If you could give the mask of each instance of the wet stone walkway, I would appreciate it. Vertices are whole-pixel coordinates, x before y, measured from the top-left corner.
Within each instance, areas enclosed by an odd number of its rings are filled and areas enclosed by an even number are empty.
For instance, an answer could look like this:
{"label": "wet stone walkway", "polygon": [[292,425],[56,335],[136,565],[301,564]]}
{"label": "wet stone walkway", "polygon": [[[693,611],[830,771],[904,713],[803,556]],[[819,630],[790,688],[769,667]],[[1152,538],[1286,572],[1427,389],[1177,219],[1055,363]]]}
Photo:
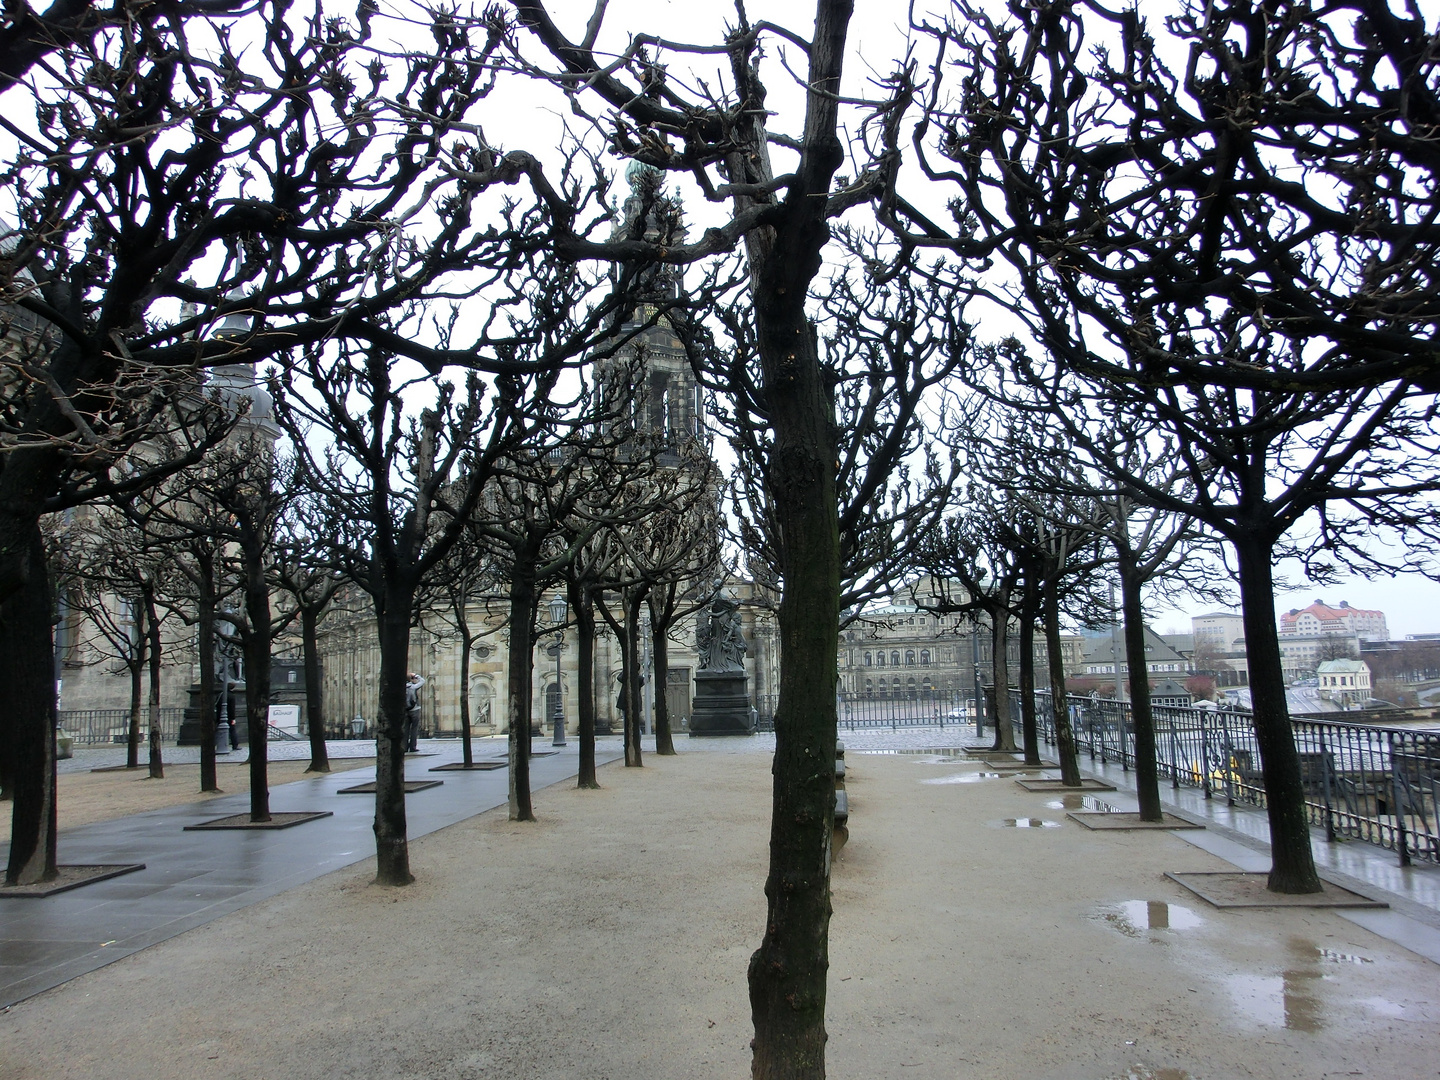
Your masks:
{"label": "wet stone walkway", "polygon": [[[285,829],[189,831],[185,827],[249,811],[249,795],[242,793],[64,830],[58,839],[61,864],[145,864],[143,869],[44,898],[0,897],[0,1009],[124,957],[374,854],[374,799],[362,794],[341,794],[341,789],[374,780],[374,766],[282,784],[271,790],[271,814],[328,811],[331,815]],[[458,741],[422,742],[422,753],[406,757],[406,781],[443,779],[443,783],[407,797],[407,837],[415,839],[506,803],[508,795],[508,770],[430,772],[433,767],[462,759]],[[576,776],[577,744],[568,747],[531,761],[532,787],[537,790]],[[477,761],[502,756],[506,745],[499,741],[476,742]],[[282,760],[304,743],[272,743],[267,746],[269,760]],[[617,741],[597,745],[597,764],[613,760],[621,753]],[[81,762],[86,769],[124,762],[121,748],[116,762],[89,753]],[[186,751],[166,747],[167,764],[186,763]],[[336,758],[346,755],[346,743],[337,743]],[[367,755],[373,757],[373,744],[357,744]],[[537,755],[553,750],[536,740]],[[8,846],[0,846],[0,862],[8,856]]]}

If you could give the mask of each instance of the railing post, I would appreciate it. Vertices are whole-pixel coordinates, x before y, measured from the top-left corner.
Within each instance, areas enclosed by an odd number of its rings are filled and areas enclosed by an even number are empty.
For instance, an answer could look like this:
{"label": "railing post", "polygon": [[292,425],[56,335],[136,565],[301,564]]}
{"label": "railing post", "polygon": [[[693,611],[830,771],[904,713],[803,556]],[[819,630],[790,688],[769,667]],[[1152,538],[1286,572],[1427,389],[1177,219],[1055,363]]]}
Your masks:
{"label": "railing post", "polygon": [[1179,757],[1176,730],[1176,725],[1173,716],[1170,725],[1170,745],[1171,759],[1170,764],[1172,779],[1172,790],[1178,790],[1180,786],[1178,763]]}
{"label": "railing post", "polygon": [[1204,796],[1209,801],[1213,796],[1213,792],[1210,773],[1208,743],[1208,731],[1206,723],[1206,716],[1207,710],[1199,710],[1200,747],[1202,776],[1202,788]]}
{"label": "railing post", "polygon": [[1333,769],[1331,765],[1328,746],[1323,726],[1317,725],[1319,740],[1323,781],[1322,792],[1324,803],[1326,836],[1327,842],[1334,843],[1336,839],[1336,835],[1331,794],[1331,778]]}
{"label": "railing post", "polygon": [[1398,768],[1394,748],[1394,732],[1387,732],[1386,740],[1389,764],[1391,805],[1395,817],[1397,834],[1397,848],[1399,856],[1399,864],[1403,867],[1411,865],[1411,859],[1408,848],[1404,815],[1404,801],[1401,796],[1401,789],[1398,776]]}

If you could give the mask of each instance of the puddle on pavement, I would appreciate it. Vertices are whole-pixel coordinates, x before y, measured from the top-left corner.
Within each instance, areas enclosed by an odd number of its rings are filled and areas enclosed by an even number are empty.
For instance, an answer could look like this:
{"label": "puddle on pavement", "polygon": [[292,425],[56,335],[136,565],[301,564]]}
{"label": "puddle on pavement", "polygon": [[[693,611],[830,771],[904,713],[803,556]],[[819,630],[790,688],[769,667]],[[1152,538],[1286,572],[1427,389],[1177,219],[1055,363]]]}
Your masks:
{"label": "puddle on pavement", "polygon": [[1175,1068],[1154,1068],[1140,1064],[1136,1064],[1129,1067],[1125,1073],[1113,1080],[1190,1080],[1190,1075],[1186,1070]]}
{"label": "puddle on pavement", "polygon": [[1370,964],[1374,962],[1372,959],[1355,954],[1351,954],[1312,945],[1316,950],[1320,961],[1324,963],[1347,964]]}
{"label": "puddle on pavement", "polygon": [[[1236,975],[1225,980],[1236,1008],[1246,1019],[1261,1026],[1313,1033],[1327,1029],[1328,1023],[1321,996],[1325,983],[1333,984],[1327,995],[1333,997],[1342,981],[1349,978],[1340,969],[1345,966],[1374,964],[1371,958],[1322,946],[1307,938],[1291,937],[1286,943],[1291,962],[1277,975]],[[1382,997],[1367,997],[1357,1001],[1376,1015],[1402,1019],[1406,1011],[1403,1005]]]}
{"label": "puddle on pavement", "polygon": [[1059,828],[1061,822],[1035,818],[1010,818],[1001,820],[998,825],[1003,828]]}
{"label": "puddle on pavement", "polygon": [[1316,995],[1318,984],[1326,978],[1317,969],[1289,969],[1278,975],[1238,975],[1227,978],[1226,982],[1236,1007],[1248,1020],[1261,1026],[1310,1033],[1318,1032],[1325,1027],[1320,1001]]}
{"label": "puddle on pavement", "polygon": [[1002,773],[981,771],[976,773],[954,774],[950,776],[926,779],[920,781],[921,783],[936,785],[973,783],[1002,777]]}
{"label": "puddle on pavement", "polygon": [[1072,794],[1065,794],[1061,798],[1049,801],[1045,804],[1047,808],[1056,810],[1079,811],[1103,813],[1114,813],[1119,812],[1118,808],[1109,803],[1090,795]]}
{"label": "puddle on pavement", "polygon": [[1109,926],[1126,936],[1138,939],[1148,938],[1148,930],[1188,930],[1203,925],[1204,919],[1192,910],[1181,905],[1155,901],[1133,900],[1105,906],[1098,913],[1098,917]]}

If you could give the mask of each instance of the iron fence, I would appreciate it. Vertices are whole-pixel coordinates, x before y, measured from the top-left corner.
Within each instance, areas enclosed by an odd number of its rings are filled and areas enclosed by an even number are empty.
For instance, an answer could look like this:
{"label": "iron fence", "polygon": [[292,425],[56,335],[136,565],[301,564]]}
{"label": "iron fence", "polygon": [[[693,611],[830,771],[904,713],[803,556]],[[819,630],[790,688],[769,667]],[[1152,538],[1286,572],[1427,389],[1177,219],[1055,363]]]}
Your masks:
{"label": "iron fence", "polygon": [[[127,742],[131,711],[127,709],[92,709],[88,710],[60,710],[57,715],[60,727],[79,745],[95,745]],[[177,707],[164,707],[159,710],[162,741],[174,743],[178,737],[185,710]],[[148,737],[148,712],[142,707],[140,719],[141,742]]]}
{"label": "iron fence", "polygon": [[[1440,864],[1440,732],[1307,718],[1296,718],[1292,723],[1310,822],[1325,829],[1328,838],[1355,838],[1396,851],[1403,866],[1416,858]],[[1207,798],[1220,794],[1232,804],[1266,805],[1259,749],[1252,716],[1249,712],[1154,706],[1157,772],[1175,787],[1199,787]],[[1070,696],[1067,705],[1077,747],[1102,763],[1115,762],[1127,770],[1135,765],[1133,725],[1129,702]],[[1042,740],[1053,745],[1056,739],[1049,693],[1037,691],[1037,720]]]}
{"label": "iron fence", "polygon": [[[838,729],[850,731],[872,729],[895,730],[918,727],[958,727],[963,724],[974,724],[973,691],[932,691],[928,692],[918,691],[915,696],[883,696],[842,693],[836,696]],[[760,695],[756,704],[757,731],[774,731],[775,695]]]}

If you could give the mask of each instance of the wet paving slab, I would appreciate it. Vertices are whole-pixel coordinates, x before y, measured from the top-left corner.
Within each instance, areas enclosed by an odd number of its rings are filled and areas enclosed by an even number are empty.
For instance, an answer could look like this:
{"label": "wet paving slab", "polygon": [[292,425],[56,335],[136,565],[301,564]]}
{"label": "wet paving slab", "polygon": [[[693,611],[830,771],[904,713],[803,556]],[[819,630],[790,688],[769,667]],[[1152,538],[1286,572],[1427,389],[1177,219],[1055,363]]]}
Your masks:
{"label": "wet paving slab", "polygon": [[[115,960],[335,870],[373,856],[374,799],[334,797],[342,787],[364,778],[364,769],[309,778],[271,789],[271,808],[274,815],[323,811],[330,815],[293,829],[187,831],[187,826],[248,813],[250,797],[243,793],[66,830],[60,834],[59,853],[65,863],[145,863],[144,869],[45,898],[0,894],[0,1009]],[[430,791],[406,804],[408,835],[411,840],[504,804],[508,796],[508,771],[461,773]],[[535,791],[575,776],[577,757],[573,750],[532,764],[532,784]],[[597,765],[619,758],[619,746],[597,746]],[[448,756],[460,757],[459,745],[447,749]],[[38,952],[32,942],[50,943]]]}
{"label": "wet paving slab", "polygon": [[1023,829],[1057,829],[1062,827],[1061,822],[1053,820],[1036,818],[1004,818],[990,823],[992,827]]}

